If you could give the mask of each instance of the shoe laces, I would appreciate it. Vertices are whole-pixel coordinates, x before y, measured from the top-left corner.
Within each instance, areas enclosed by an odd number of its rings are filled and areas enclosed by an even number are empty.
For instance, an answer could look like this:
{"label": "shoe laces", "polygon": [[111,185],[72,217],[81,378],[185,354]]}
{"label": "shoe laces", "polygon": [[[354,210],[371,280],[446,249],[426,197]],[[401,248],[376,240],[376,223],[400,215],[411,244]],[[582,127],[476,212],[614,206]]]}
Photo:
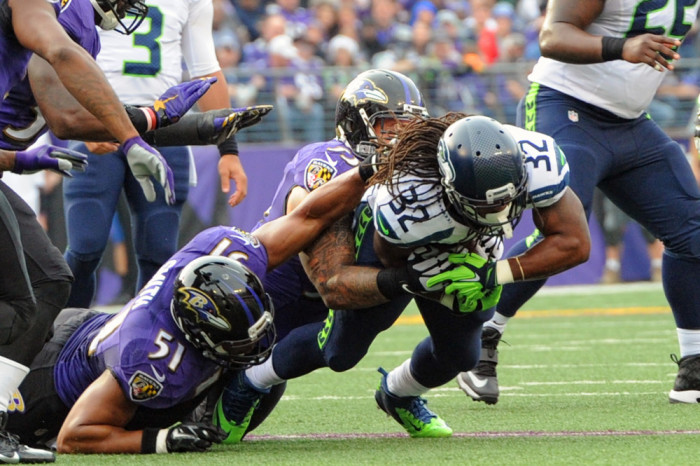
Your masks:
{"label": "shoe laces", "polygon": [[496,377],[496,363],[489,361],[480,361],[475,368],[473,372],[480,376],[487,377]]}
{"label": "shoe laces", "polygon": [[264,394],[247,385],[241,378],[238,378],[234,387],[226,387],[223,392],[222,397],[222,407],[227,420],[231,422],[239,423],[243,422],[250,411]]}
{"label": "shoe laces", "polygon": [[432,418],[437,417],[434,413],[427,408],[427,400],[421,397],[415,396],[411,401],[407,409],[411,412],[411,414],[424,423],[429,424]]}
{"label": "shoe laces", "polygon": [[0,430],[0,444],[4,443],[9,446],[10,450],[19,450],[19,437],[9,432],[4,430]]}

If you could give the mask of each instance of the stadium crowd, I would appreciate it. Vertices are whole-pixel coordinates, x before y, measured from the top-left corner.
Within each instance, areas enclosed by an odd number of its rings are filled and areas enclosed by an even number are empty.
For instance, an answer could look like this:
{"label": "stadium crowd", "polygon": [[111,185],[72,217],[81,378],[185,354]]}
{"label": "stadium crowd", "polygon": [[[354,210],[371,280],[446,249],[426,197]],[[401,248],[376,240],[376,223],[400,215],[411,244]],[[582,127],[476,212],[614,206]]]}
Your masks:
{"label": "stadium crowd", "polygon": [[[227,79],[233,107],[263,103],[276,105],[276,118],[271,118],[241,137],[241,141],[267,142],[276,140],[306,142],[320,140],[332,132],[332,119],[336,101],[345,84],[362,69],[385,68],[401,72],[409,76],[421,87],[434,115],[456,110],[491,116],[505,123],[514,124],[517,104],[528,88],[527,75],[540,55],[538,36],[543,20],[546,2],[540,0],[278,0],[214,0],[215,10],[214,36],[218,57]],[[694,114],[695,97],[700,91],[700,74],[689,65],[699,58],[698,27],[694,26],[679,50],[683,59],[675,74],[670,73],[648,111],[660,125],[680,136]]]}

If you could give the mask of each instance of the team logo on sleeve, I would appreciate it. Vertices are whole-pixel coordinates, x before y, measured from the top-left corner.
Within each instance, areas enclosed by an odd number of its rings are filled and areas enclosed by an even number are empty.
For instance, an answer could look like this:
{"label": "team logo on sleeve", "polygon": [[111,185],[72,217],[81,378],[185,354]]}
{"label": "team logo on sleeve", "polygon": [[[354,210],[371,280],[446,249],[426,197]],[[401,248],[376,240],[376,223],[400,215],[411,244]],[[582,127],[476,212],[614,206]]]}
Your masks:
{"label": "team logo on sleeve", "polygon": [[130,392],[130,396],[133,401],[143,401],[155,398],[159,395],[163,387],[161,383],[151,376],[141,371],[136,371],[129,381]]}
{"label": "team logo on sleeve", "polygon": [[10,412],[20,412],[20,413],[25,411],[25,404],[22,397],[21,393],[17,390],[12,393],[8,404],[7,411]]}
{"label": "team logo on sleeve", "polygon": [[313,159],[307,166],[305,174],[305,184],[307,189],[311,191],[321,186],[333,178],[337,171],[337,169],[326,161],[318,159]]}
{"label": "team logo on sleeve", "polygon": [[198,289],[191,287],[181,287],[177,290],[181,297],[179,302],[185,305],[188,310],[193,313],[196,322],[207,324],[217,329],[226,331],[232,329],[231,325],[221,314],[218,307],[209,296]]}

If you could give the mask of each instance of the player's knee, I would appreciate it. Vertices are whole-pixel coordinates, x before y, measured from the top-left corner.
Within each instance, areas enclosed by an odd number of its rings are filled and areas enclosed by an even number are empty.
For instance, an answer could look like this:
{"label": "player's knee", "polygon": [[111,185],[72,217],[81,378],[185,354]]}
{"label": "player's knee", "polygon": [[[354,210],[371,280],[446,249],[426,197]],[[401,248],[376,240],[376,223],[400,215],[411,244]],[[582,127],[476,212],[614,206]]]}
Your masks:
{"label": "player's knee", "polygon": [[328,353],[324,352],[324,357],[329,368],[335,372],[343,372],[353,368],[362,358],[366,353],[365,351],[360,354],[351,352],[346,350],[338,353],[334,352]]}
{"label": "player's knee", "polygon": [[36,308],[32,300],[0,301],[0,345],[9,345],[20,340],[23,335],[27,333],[33,324],[36,317]]}

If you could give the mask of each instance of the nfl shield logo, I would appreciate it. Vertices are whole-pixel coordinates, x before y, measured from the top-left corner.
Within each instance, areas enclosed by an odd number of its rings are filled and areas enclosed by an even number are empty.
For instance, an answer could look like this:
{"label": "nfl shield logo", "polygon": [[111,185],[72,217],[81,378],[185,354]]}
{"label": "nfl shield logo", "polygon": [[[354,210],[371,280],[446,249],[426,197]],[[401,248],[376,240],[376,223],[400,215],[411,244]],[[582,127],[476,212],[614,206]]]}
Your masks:
{"label": "nfl shield logo", "polygon": [[579,117],[578,113],[574,110],[568,110],[568,116],[569,120],[573,122],[577,122],[579,121]]}

